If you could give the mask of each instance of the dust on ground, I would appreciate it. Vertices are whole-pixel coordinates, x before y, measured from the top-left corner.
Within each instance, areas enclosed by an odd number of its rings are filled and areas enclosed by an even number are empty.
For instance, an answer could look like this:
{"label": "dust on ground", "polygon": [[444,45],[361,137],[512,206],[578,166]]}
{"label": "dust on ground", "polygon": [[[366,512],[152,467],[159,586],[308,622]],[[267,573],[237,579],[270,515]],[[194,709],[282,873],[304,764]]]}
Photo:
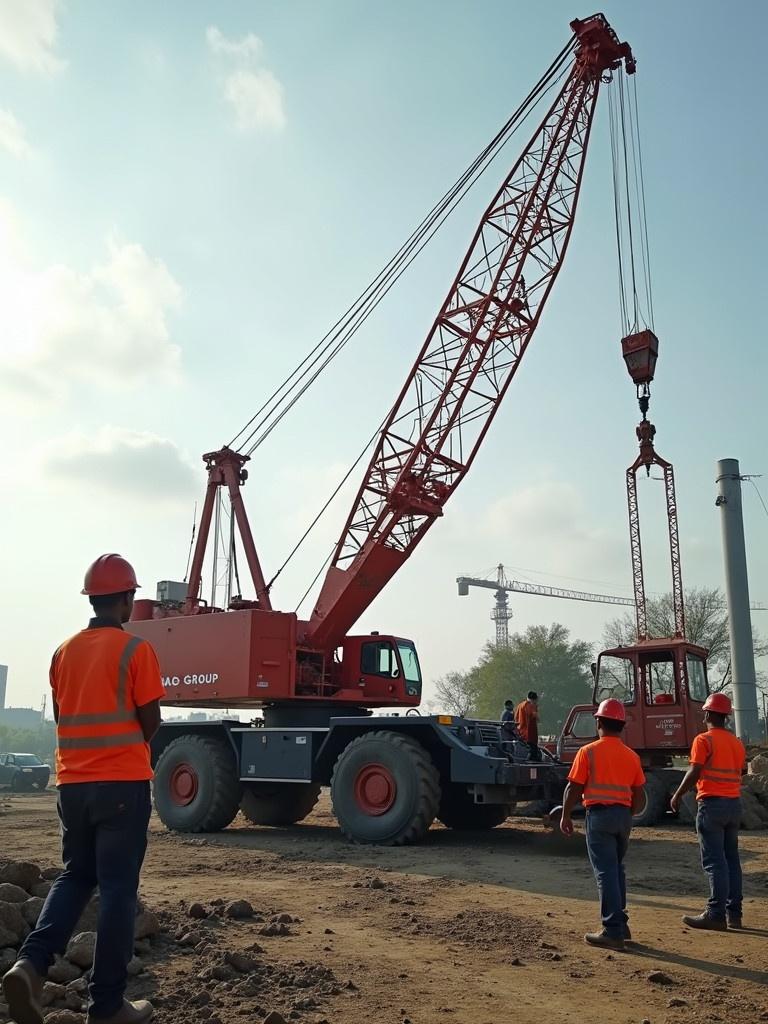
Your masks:
{"label": "dust on ground", "polygon": [[[500,1024],[512,1019],[518,1024],[642,1024],[751,1024],[768,1018],[768,837],[765,833],[742,833],[745,932],[697,933],[683,927],[680,916],[704,908],[705,888],[694,832],[680,827],[635,830],[628,859],[629,912],[635,945],[622,954],[585,947],[582,933],[599,928],[595,889],[581,834],[569,841],[531,821],[515,820],[491,832],[457,833],[435,825],[421,846],[397,849],[350,846],[335,827],[326,795],[306,822],[288,829],[252,828],[239,819],[226,832],[203,838],[168,834],[154,818],[142,882],[142,898],[161,921],[162,931],[144,951],[144,971],[131,981],[130,994],[154,999],[158,1024],[224,1023],[269,1019],[319,1024],[433,1024]],[[13,796],[0,824],[0,857],[57,865],[58,835],[53,794]],[[228,903],[245,899],[252,911],[242,918],[226,916]]]}

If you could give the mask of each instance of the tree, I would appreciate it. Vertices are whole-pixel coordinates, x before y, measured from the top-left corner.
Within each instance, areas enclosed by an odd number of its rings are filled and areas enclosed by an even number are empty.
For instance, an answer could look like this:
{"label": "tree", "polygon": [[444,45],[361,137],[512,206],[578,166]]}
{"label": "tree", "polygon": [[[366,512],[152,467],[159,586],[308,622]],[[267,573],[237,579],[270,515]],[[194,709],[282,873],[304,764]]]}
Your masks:
{"label": "tree", "polygon": [[437,704],[441,712],[445,712],[462,717],[470,716],[474,711],[477,695],[473,672],[463,673],[452,671],[439,679],[436,684]]}
{"label": "tree", "polygon": [[[710,690],[714,692],[727,689],[731,682],[731,667],[727,601],[718,588],[693,588],[685,592],[684,599],[687,640],[708,649],[708,676]],[[675,630],[673,596],[669,593],[647,600],[647,618],[649,635],[655,637],[672,637]],[[623,616],[613,620],[606,625],[603,638],[604,646],[610,648],[636,642],[637,631],[634,613],[628,613]],[[753,631],[755,660],[768,654],[768,645]],[[764,684],[764,680],[759,677],[758,682]]]}
{"label": "tree", "polygon": [[591,698],[592,677],[589,668],[592,656],[592,646],[580,640],[571,641],[568,629],[559,623],[548,625],[531,626],[522,633],[513,634],[507,649],[488,646],[478,664],[470,673],[469,685],[475,692],[474,712],[480,717],[498,720],[505,700],[511,699],[518,703],[531,690],[538,692],[540,713],[539,732],[543,735],[557,733],[571,707],[575,704],[588,702]]}

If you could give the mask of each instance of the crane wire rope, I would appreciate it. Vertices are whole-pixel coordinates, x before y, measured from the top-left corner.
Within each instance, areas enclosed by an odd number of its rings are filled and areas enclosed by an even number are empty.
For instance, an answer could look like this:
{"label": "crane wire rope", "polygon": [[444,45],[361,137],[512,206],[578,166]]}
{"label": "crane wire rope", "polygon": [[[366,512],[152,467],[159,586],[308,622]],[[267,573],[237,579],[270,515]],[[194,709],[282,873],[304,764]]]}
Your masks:
{"label": "crane wire rope", "polygon": [[432,209],[368,286],[299,364],[272,393],[246,424],[227,446],[250,456],[267,437],[335,356],[339,353],[430,240],[542,99],[564,74],[564,63],[576,45],[572,39],[561,51],[528,96],[482,151]]}

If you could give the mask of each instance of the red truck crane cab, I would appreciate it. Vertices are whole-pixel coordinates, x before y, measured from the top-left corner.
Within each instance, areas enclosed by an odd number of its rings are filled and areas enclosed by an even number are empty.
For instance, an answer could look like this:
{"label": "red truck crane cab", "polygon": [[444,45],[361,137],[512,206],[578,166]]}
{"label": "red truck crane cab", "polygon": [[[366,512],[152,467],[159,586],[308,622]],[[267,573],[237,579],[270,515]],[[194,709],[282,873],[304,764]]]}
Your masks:
{"label": "red truck crane cab", "polygon": [[600,701],[609,697],[619,698],[626,707],[627,721],[624,736],[625,742],[639,753],[645,767],[662,767],[671,765],[673,756],[687,755],[694,736],[704,729],[702,705],[707,695],[706,649],[682,639],[647,639],[636,644],[609,649],[600,654],[594,672],[593,704],[573,706],[566,720],[558,744],[558,754],[563,761],[572,762],[579,748],[596,739],[594,712]]}

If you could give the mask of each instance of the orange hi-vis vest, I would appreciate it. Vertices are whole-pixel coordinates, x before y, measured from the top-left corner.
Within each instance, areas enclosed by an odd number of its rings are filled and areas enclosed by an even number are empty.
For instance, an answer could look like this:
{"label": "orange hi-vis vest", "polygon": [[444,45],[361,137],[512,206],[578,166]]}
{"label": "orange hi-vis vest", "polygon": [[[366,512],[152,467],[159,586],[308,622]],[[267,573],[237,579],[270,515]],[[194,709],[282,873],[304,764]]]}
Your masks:
{"label": "orange hi-vis vest", "polygon": [[619,805],[632,807],[632,788],[644,785],[645,779],[639,756],[617,736],[605,736],[581,748],[576,755],[568,779],[584,787],[583,802],[586,807],[597,805]]}
{"label": "orange hi-vis vest", "polygon": [[78,633],[59,647],[51,662],[50,681],[58,711],[56,764],[58,784],[98,781],[144,781],[152,778],[149,747],[145,740],[135,709],[163,697],[163,688],[158,663],[153,649],[147,641],[131,635],[114,625],[102,625],[94,619],[91,627]]}
{"label": "orange hi-vis vest", "polygon": [[690,755],[690,763],[703,766],[697,784],[697,800],[713,797],[740,798],[741,792],[742,773],[746,760],[746,752],[743,744],[734,734],[723,728],[715,728],[694,737]]}

